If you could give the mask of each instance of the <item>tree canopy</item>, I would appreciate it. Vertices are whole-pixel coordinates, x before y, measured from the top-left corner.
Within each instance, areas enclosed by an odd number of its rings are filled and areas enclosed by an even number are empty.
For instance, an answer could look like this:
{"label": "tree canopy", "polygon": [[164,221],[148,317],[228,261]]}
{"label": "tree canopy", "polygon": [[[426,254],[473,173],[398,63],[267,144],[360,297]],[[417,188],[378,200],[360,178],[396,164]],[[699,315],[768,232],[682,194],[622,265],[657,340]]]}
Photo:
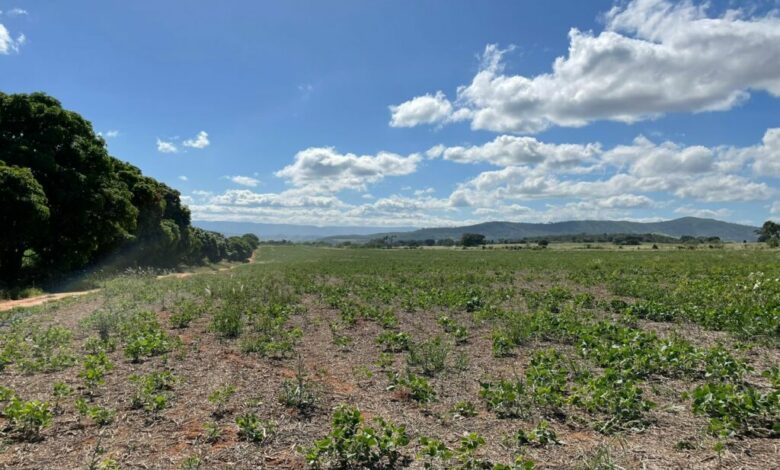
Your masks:
{"label": "tree canopy", "polygon": [[18,283],[22,275],[37,279],[61,275],[96,263],[109,257],[120,257],[120,264],[141,264],[172,265],[182,262],[196,263],[206,259],[213,262],[225,258],[246,260],[257,245],[257,239],[237,237],[228,238],[190,226],[190,211],[181,202],[179,192],[143,174],[138,168],[110,156],[104,140],[95,133],[90,123],[75,112],[64,109],[56,99],[41,93],[8,95],[0,93],[0,222],[4,225],[0,238],[0,282]]}

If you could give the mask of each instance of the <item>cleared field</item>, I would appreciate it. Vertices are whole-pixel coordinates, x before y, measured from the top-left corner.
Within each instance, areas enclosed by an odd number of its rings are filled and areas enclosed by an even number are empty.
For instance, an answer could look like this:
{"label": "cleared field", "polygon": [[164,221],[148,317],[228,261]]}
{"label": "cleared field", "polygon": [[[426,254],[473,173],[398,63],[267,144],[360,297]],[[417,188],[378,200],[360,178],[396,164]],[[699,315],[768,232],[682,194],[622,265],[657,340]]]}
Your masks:
{"label": "cleared field", "polygon": [[100,292],[32,308],[0,312],[0,429],[0,468],[305,468],[309,463],[324,468],[584,468],[777,468],[780,464],[777,438],[780,434],[780,252],[773,250],[374,250],[261,246],[252,265],[184,278],[124,277],[107,282]]}

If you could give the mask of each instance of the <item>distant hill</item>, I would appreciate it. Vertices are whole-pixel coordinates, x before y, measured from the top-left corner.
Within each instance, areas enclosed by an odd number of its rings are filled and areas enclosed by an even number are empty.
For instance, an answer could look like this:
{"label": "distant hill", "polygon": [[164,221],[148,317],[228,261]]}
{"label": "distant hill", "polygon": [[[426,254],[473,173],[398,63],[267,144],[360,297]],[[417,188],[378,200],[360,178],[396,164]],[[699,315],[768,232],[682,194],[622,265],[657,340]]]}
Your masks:
{"label": "distant hill", "polygon": [[463,233],[477,233],[485,235],[488,240],[500,240],[581,234],[642,234],[653,233],[678,238],[685,235],[700,237],[719,237],[725,241],[756,241],[757,237],[755,231],[758,227],[743,225],[710,219],[691,217],[685,217],[677,219],[659,222],[601,221],[595,220],[570,221],[550,223],[518,223],[498,221],[458,227],[425,228],[409,232],[386,232],[348,236],[327,236],[322,240],[333,243],[345,241],[364,242],[370,239],[394,235],[398,240],[459,239]]}
{"label": "distant hill", "polygon": [[249,233],[255,234],[262,240],[314,241],[325,237],[351,235],[360,236],[376,233],[381,231],[399,233],[415,230],[415,227],[360,227],[338,226],[326,226],[320,227],[311,225],[277,224],[242,222],[198,221],[193,221],[193,225],[206,230],[218,232],[228,236]]}

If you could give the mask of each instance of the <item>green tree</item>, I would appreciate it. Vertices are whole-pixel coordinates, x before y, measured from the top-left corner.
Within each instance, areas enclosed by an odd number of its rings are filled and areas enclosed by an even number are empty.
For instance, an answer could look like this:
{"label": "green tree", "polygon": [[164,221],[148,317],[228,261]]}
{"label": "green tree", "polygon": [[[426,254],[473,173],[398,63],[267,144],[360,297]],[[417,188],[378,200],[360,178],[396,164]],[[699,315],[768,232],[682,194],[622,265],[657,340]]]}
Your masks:
{"label": "green tree", "polygon": [[772,244],[776,244],[779,239],[780,241],[780,224],[777,223],[769,220],[763,224],[761,228],[756,231],[758,235],[758,242],[766,242]]}
{"label": "green tree", "polygon": [[0,220],[0,276],[0,280],[4,279],[13,282],[19,281],[19,275],[25,250],[34,248],[39,240],[48,230],[47,226],[50,215],[47,198],[42,186],[38,183],[29,169],[9,166],[0,161]]}
{"label": "green tree", "polygon": [[66,271],[83,267],[96,258],[109,252],[131,238],[136,226],[137,209],[132,205],[130,189],[114,175],[119,162],[108,155],[103,139],[95,134],[90,123],[77,114],[63,109],[56,99],[40,93],[8,95],[0,93],[0,159],[9,165],[27,168],[43,189],[47,197],[50,215],[48,229],[43,231],[32,247],[40,257],[42,265],[51,271]]}
{"label": "green tree", "polygon": [[465,233],[461,235],[461,240],[460,242],[462,246],[466,246],[468,247],[481,245],[485,243],[485,236],[481,234],[471,233]]}

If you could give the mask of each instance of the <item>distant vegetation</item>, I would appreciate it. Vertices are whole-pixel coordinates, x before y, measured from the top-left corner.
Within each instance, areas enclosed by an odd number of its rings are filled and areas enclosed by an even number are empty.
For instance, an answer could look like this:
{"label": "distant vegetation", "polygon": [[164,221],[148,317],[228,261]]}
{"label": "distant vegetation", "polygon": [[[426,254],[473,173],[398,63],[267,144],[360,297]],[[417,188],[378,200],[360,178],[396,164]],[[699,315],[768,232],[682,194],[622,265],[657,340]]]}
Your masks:
{"label": "distant vegetation", "polygon": [[183,263],[195,264],[210,261],[248,259],[259,240],[253,235],[226,238],[216,232],[209,232],[190,226],[190,211],[181,202],[179,192],[141,173],[139,169],[109,155],[104,140],[94,132],[90,123],[74,112],[63,109],[56,99],[41,93],[7,95],[0,92],[0,208],[0,287],[50,279],[101,263],[108,263],[113,267],[144,265],[168,267]]}

